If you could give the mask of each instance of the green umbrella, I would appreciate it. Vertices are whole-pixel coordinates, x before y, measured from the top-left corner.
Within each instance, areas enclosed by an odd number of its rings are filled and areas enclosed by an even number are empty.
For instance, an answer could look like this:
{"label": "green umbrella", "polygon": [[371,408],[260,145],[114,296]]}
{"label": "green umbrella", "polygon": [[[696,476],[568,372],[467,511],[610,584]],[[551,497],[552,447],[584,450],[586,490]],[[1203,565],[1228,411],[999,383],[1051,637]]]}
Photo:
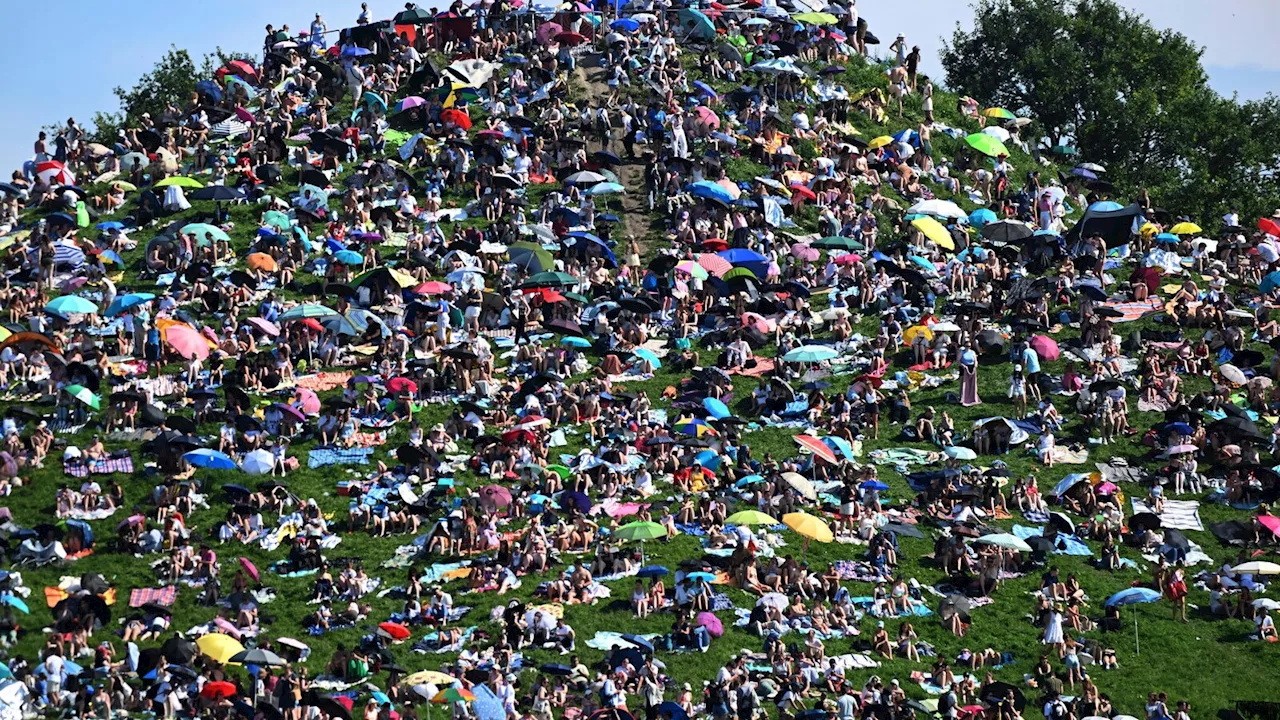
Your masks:
{"label": "green umbrella", "polygon": [[65,391],[70,395],[81,402],[96,410],[100,409],[100,397],[87,388],[81,385],[73,384],[65,387]]}
{"label": "green umbrella", "polygon": [[283,321],[311,318],[316,318],[338,316],[337,311],[321,305],[315,304],[304,304],[299,306],[292,308],[282,314],[279,319]]}
{"label": "green umbrella", "polygon": [[524,288],[551,287],[570,286],[578,284],[578,279],[571,275],[561,272],[541,272],[532,276],[519,287]]}
{"label": "green umbrella", "polygon": [[727,281],[739,277],[744,277],[752,280],[756,279],[756,275],[749,270],[743,267],[736,267],[722,275],[721,279]]}
{"label": "green umbrella", "polygon": [[1004,108],[997,108],[989,108],[984,111],[984,116],[991,118],[1007,120],[1013,120],[1018,117],[1011,111]]}
{"label": "green umbrella", "polygon": [[740,525],[775,525],[779,524],[778,520],[762,512],[755,510],[743,510],[729,516],[725,521],[727,524]]}
{"label": "green umbrella", "polygon": [[861,250],[866,247],[860,242],[852,238],[837,236],[827,236],[810,244],[812,247],[831,250],[835,249],[846,250]]}
{"label": "green umbrella", "polygon": [[834,25],[838,20],[836,16],[830,13],[822,12],[806,12],[792,15],[791,17],[798,22],[821,26],[824,25]]}
{"label": "green umbrella", "polygon": [[983,133],[976,133],[966,136],[965,140],[971,147],[988,156],[995,157],[1009,154],[1003,143],[993,136]]}
{"label": "green umbrella", "polygon": [[282,230],[288,230],[291,226],[291,222],[288,216],[282,212],[273,210],[265,213],[263,219],[264,224]]}
{"label": "green umbrella", "polygon": [[155,183],[155,187],[162,187],[173,186],[198,189],[204,187],[202,183],[192,178],[184,176],[172,176]]}
{"label": "green umbrella", "polygon": [[614,534],[617,539],[642,541],[662,538],[666,536],[667,532],[664,526],[658,523],[650,521],[636,521],[620,527]]}
{"label": "green umbrella", "polygon": [[1069,156],[1074,156],[1078,155],[1078,151],[1074,147],[1067,145],[1055,145],[1050,149],[1050,153],[1066,157]]}
{"label": "green umbrella", "polygon": [[230,239],[227,233],[213,225],[205,223],[193,223],[182,227],[181,232],[186,233],[195,237],[200,245],[207,245],[214,241],[229,243]]}

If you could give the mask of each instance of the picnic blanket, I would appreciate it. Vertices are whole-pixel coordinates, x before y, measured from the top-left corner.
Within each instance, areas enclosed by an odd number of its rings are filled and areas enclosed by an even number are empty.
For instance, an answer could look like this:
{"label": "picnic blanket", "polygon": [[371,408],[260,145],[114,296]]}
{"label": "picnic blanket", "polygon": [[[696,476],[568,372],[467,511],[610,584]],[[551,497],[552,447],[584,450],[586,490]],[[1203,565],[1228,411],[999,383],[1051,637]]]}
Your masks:
{"label": "picnic blanket", "polygon": [[1095,465],[1102,477],[1103,481],[1107,481],[1117,484],[1124,482],[1142,482],[1145,478],[1146,474],[1141,467],[1133,467],[1126,465],[1117,465],[1109,463],[1096,463]]}
{"label": "picnic blanket", "polygon": [[[1203,531],[1204,529],[1198,511],[1199,501],[1164,500],[1164,513],[1158,513],[1163,527],[1184,530]],[[1145,512],[1154,513],[1154,508],[1142,499],[1134,498],[1131,503],[1135,514]]]}
{"label": "picnic blanket", "polygon": [[373,448],[358,447],[360,448],[317,448],[308,452],[308,467],[312,469],[334,465],[368,464],[370,457],[374,452]]}
{"label": "picnic blanket", "polygon": [[754,357],[755,363],[752,367],[739,367],[728,371],[730,375],[740,375],[750,377],[762,377],[771,373],[776,366],[776,361],[774,358]]}
{"label": "picnic blanket", "polygon": [[[1055,537],[1053,553],[1057,554],[1086,557],[1091,556],[1091,552],[1085,543],[1075,536],[1060,533]],[[1043,527],[1029,527],[1015,524],[1012,528],[1012,534],[1023,540],[1043,535]]]}
{"label": "picnic blanket", "polygon": [[129,606],[135,608],[150,603],[168,607],[173,605],[177,597],[178,589],[174,584],[159,588],[136,588],[130,592]]}
{"label": "picnic blanket", "polygon": [[1053,462],[1057,464],[1084,464],[1088,459],[1088,453],[1087,449],[1073,450],[1065,446],[1055,446],[1053,449]]}
{"label": "picnic blanket", "polygon": [[347,381],[354,376],[349,372],[320,372],[313,374],[296,377],[296,383],[297,387],[309,389],[319,393],[345,387]]}
{"label": "picnic blanket", "polygon": [[1109,307],[1121,312],[1123,316],[1110,320],[1114,323],[1131,322],[1141,319],[1145,315],[1164,308],[1163,302],[1158,298],[1150,298],[1141,302],[1119,302],[1101,303],[1101,307]]}
{"label": "picnic blanket", "polygon": [[64,462],[64,472],[68,475],[78,478],[85,478],[91,474],[134,473],[134,465],[130,454],[121,456],[95,460],[89,460],[85,458],[73,458]]}

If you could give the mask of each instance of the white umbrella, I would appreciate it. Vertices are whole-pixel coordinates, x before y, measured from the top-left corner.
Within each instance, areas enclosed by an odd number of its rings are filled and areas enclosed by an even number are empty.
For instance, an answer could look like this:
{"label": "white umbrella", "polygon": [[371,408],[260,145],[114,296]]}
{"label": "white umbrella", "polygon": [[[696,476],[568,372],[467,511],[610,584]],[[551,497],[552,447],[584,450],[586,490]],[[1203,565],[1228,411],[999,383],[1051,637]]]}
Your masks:
{"label": "white umbrella", "polygon": [[907,209],[908,214],[922,214],[953,218],[967,217],[969,215],[955,203],[947,200],[934,199],[919,202]]}
{"label": "white umbrella", "polygon": [[787,596],[781,593],[774,592],[763,595],[757,602],[757,606],[766,606],[781,610],[789,606],[790,602]]}
{"label": "white umbrella", "polygon": [[783,474],[782,478],[790,487],[794,489],[807,499],[812,501],[817,499],[817,494],[816,489],[812,482],[797,473],[791,472]]}
{"label": "white umbrella", "polygon": [[1262,575],[1280,575],[1280,564],[1263,561],[1251,561],[1236,566],[1232,568],[1233,572],[1241,574]]}
{"label": "white umbrella", "polygon": [[564,183],[568,184],[571,183],[577,185],[594,185],[594,184],[607,181],[605,176],[595,172],[583,170],[573,174],[564,179]]}
{"label": "white umbrella", "polygon": [[264,449],[259,449],[247,454],[242,461],[241,465],[241,469],[245,472],[252,475],[263,475],[269,473],[274,466],[274,458],[271,452]]}
{"label": "white umbrella", "polygon": [[1219,367],[1219,372],[1223,378],[1237,385],[1242,385],[1246,383],[1247,379],[1242,370],[1232,364],[1224,364]]}
{"label": "white umbrella", "polygon": [[961,328],[953,322],[938,322],[929,327],[935,332],[958,332]]}
{"label": "white umbrella", "polygon": [[1098,173],[1105,173],[1106,171],[1103,166],[1093,163],[1080,163],[1076,167]]}
{"label": "white umbrella", "polygon": [[1264,609],[1272,611],[1280,610],[1280,602],[1270,598],[1261,598],[1253,601],[1253,606],[1258,609]]}
{"label": "white umbrella", "polygon": [[1010,533],[995,533],[978,538],[976,542],[1024,552],[1031,552],[1032,548],[1025,541]]}
{"label": "white umbrella", "polygon": [[989,126],[982,131],[983,133],[996,138],[1002,142],[1006,142],[1010,139],[1011,135],[1008,130],[997,126]]}
{"label": "white umbrella", "polygon": [[549,613],[543,611],[538,608],[531,608],[526,611],[525,620],[528,626],[532,627],[539,626],[547,630],[554,629],[558,620]]}

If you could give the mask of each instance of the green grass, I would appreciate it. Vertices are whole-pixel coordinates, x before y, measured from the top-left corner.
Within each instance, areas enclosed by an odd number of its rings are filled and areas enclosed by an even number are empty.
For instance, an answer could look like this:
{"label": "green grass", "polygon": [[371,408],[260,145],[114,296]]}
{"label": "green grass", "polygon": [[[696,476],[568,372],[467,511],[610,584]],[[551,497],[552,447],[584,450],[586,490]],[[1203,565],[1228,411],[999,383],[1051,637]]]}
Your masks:
{"label": "green grass", "polygon": [[[1172,622],[1167,604],[1139,608],[1142,653],[1137,655],[1130,632],[1100,638],[1118,652],[1122,669],[1110,673],[1094,669],[1090,674],[1121,710],[1137,715],[1148,691],[1161,690],[1194,701],[1197,715],[1228,706],[1235,699],[1280,700],[1280,689],[1272,682],[1275,647],[1245,640],[1251,626],[1243,622],[1209,621],[1196,611],[1189,625]],[[936,645],[941,656],[953,658],[961,648],[992,648],[1015,655],[1015,662],[995,674],[1017,685],[1039,657],[1038,631],[1027,621],[1036,575],[1003,584],[995,605],[975,610],[971,635],[962,640],[950,636],[934,619],[915,622],[922,638]],[[33,589],[33,613],[24,623],[26,631],[11,654],[33,655],[45,641],[40,629],[52,619],[38,598],[41,587],[56,584],[61,574],[103,573],[121,592],[115,615],[124,616],[128,589],[157,585],[149,561],[111,552],[111,536],[122,515],[93,524],[100,538],[97,554],[68,567],[22,571],[27,585]],[[314,650],[309,668],[318,673],[338,644],[353,645],[367,627],[309,638],[302,627],[312,580],[283,578],[267,572],[262,582],[278,591],[278,599],[261,610],[272,622],[263,629],[266,637],[292,636],[310,643]],[[980,391],[987,403],[973,409],[946,404],[944,393],[959,390],[955,383],[912,395],[916,410],[931,405],[949,410],[961,430],[979,417],[1012,412],[1006,398],[1008,365],[981,368]],[[665,631],[672,621],[667,614],[639,620],[605,602],[598,606],[568,606],[564,617],[578,632],[582,657],[589,663],[601,661],[601,654],[580,644],[598,630]],[[761,640],[732,628],[704,655],[676,654],[662,657],[675,679],[699,685],[742,648],[759,649]],[[7,499],[17,523],[30,526],[50,519],[54,489],[67,480],[54,464],[25,476],[30,482]],[[327,557],[356,557],[387,586],[404,583],[405,571],[383,571],[379,567],[407,537],[376,539],[357,533],[343,535],[342,544]],[[348,501],[335,493],[335,482],[348,476],[346,468],[295,471],[286,478],[290,489],[302,498],[314,497],[341,527]],[[1090,596],[1092,614],[1100,614],[1102,600],[1112,592],[1150,577],[1148,572],[1103,573],[1075,558],[1053,557],[1064,573],[1077,572]],[[188,522],[200,536],[210,533],[227,509],[217,490],[222,484],[246,480],[239,472],[198,472],[196,478],[211,496],[213,509],[195,512]],[[928,585],[942,578],[940,570],[918,559],[932,550],[929,540],[902,539],[900,573]],[[1022,451],[1001,458],[1018,477],[1034,471],[1044,492],[1066,474],[1092,466],[1039,467]],[[747,435],[754,457],[792,455],[795,450],[788,431],[767,427]],[[680,559],[699,554],[698,541],[684,536],[645,547],[649,561],[674,567]],[[213,610],[196,605],[196,591],[184,587],[174,608],[173,628],[183,630],[213,618]],[[462,624],[476,624],[493,633],[488,610],[508,599],[489,594],[463,596],[454,584],[455,602],[475,607]],[[859,684],[872,674],[902,679],[910,696],[924,696],[907,678],[911,672],[928,666],[896,661],[874,671],[851,674]],[[230,573],[240,552],[263,569],[281,555],[228,544],[218,548],[224,571]],[[243,254],[256,227],[257,208],[233,207],[235,248]],[[862,89],[885,86],[879,67],[854,61],[844,77],[845,84]],[[127,505],[149,509],[148,494],[161,477],[140,473],[126,481]],[[862,557],[860,547],[835,544],[811,546],[807,559],[816,566],[835,559]],[[910,98],[905,118],[879,128],[864,118],[853,122],[869,138],[919,122],[918,98]],[[627,385],[627,390],[648,393],[657,408],[669,406],[659,398],[662,388],[679,383],[680,376],[664,370],[651,380]],[[1092,450],[1091,462],[1116,455],[1141,463],[1145,449],[1128,442]],[[412,669],[441,667],[453,657],[414,655],[403,647],[397,652],[402,664]],[[763,173],[764,167],[735,156],[725,161],[729,176],[739,180]],[[881,468],[893,500],[904,503],[912,496],[905,480],[890,468]],[[941,91],[935,99],[939,120],[965,128],[965,121],[954,115],[954,98]],[[370,596],[370,626],[402,608],[399,602]],[[1188,533],[1219,563],[1234,556],[1205,533]],[[864,451],[905,444],[893,439],[897,428],[884,424],[880,441],[866,441]],[[447,408],[431,405],[418,416],[424,426],[443,420]],[[1206,523],[1243,514],[1205,505],[1201,514]],[[859,646],[855,640],[829,641],[827,651],[834,654]],[[528,577],[516,596],[527,600],[542,577]],[[1145,429],[1160,418],[1134,412],[1132,426]],[[741,378],[734,383],[738,398],[748,395],[755,381]],[[614,601],[627,598],[631,580],[614,583]],[[404,427],[393,429],[386,446],[393,449],[405,440]],[[1072,420],[1066,435],[1083,440],[1088,431]],[[536,650],[528,657],[533,665],[559,658]],[[867,318],[857,328],[865,334],[875,334],[878,320]],[[1207,594],[1194,588],[1189,601],[1207,608]],[[869,595],[872,588],[864,583],[848,583],[854,595]],[[943,153],[953,153],[955,145],[939,136],[934,145]],[[458,478],[460,486],[472,487],[482,481],[463,472]],[[849,376],[837,375],[830,392],[843,391]],[[753,601],[745,592],[728,591],[745,608]],[[1014,162],[1022,169],[1031,167],[1032,159],[1015,152]],[[1186,378],[1193,391],[1207,386],[1207,378]],[[798,537],[788,532],[789,553],[799,553]],[[196,203],[189,216],[212,211],[208,203]],[[115,624],[95,634],[95,640],[110,639]],[[142,248],[155,231],[136,232]],[[1045,372],[1061,373],[1061,363],[1046,363]],[[705,364],[718,349],[701,347]],[[306,444],[293,449],[305,461]],[[578,435],[564,453],[578,450]],[[215,426],[201,428],[205,435],[217,434]],[[69,441],[83,445],[87,432]],[[136,260],[141,249],[125,259]]]}

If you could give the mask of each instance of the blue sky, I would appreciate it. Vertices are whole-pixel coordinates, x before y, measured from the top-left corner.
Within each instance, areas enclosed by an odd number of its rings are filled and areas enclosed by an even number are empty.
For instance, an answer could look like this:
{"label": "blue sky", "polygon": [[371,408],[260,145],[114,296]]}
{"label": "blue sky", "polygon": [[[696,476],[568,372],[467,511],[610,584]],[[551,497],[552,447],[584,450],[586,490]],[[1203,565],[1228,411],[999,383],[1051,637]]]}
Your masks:
{"label": "blue sky", "polygon": [[[196,59],[218,46],[229,51],[258,51],[266,23],[289,24],[294,31],[306,28],[317,11],[333,30],[354,23],[360,3],[347,0],[182,0],[161,6],[150,0],[63,0],[54,7],[12,0],[0,3],[0,26],[7,31],[7,57],[25,59],[0,77],[0,171],[5,175],[29,157],[39,127],[73,116],[85,124],[97,110],[116,110],[118,105],[111,88],[132,85],[172,44],[189,50]],[[1280,3],[1270,0],[1121,0],[1159,26],[1176,28],[1206,48],[1204,61],[1215,89],[1253,99],[1280,89],[1280,54],[1271,52],[1272,34],[1280,24]],[[941,76],[937,58],[943,37],[949,36],[957,21],[968,24],[972,10],[963,0],[858,0],[861,11],[886,44],[900,31],[925,52],[925,71]],[[404,5],[400,2],[370,1],[374,18],[390,17]]]}

